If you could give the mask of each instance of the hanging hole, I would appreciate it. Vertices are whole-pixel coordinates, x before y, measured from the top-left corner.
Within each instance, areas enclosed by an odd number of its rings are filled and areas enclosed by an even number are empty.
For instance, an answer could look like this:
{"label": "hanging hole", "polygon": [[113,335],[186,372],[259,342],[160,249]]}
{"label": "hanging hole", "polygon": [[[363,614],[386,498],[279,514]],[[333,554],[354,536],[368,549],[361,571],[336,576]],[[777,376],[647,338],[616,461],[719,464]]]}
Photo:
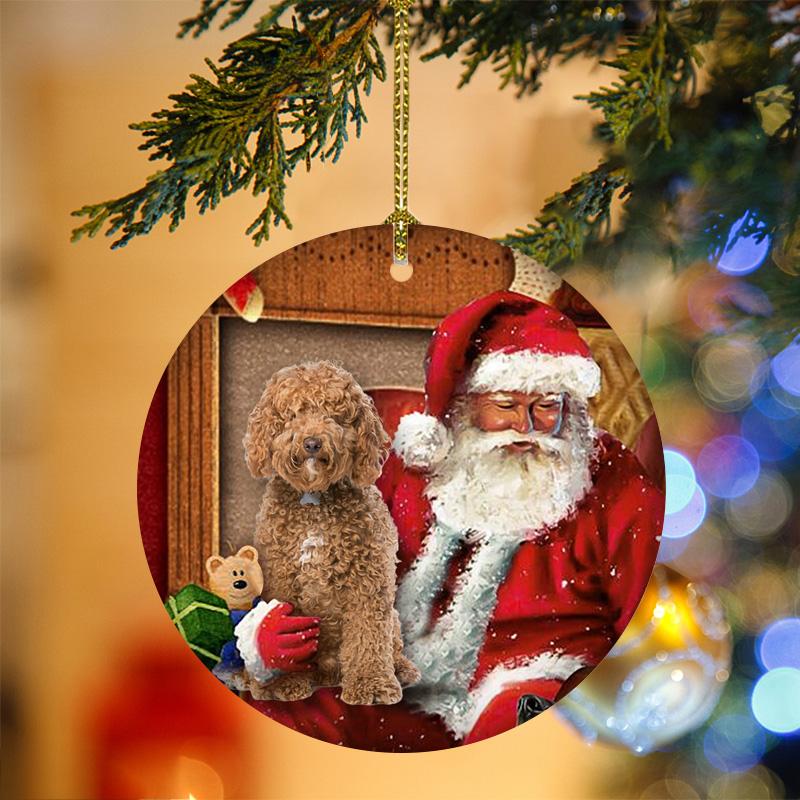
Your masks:
{"label": "hanging hole", "polygon": [[390,276],[399,283],[407,282],[412,276],[414,271],[412,266],[407,259],[401,261],[393,260],[390,270]]}

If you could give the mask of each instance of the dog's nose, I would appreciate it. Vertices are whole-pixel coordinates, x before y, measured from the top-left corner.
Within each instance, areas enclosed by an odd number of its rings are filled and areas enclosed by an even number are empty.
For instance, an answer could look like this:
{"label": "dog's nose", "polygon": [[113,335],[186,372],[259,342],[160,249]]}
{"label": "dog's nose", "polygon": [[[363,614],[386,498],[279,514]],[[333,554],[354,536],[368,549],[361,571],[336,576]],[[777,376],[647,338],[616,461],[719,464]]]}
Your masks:
{"label": "dog's nose", "polygon": [[240,580],[233,581],[233,588],[238,589],[245,589],[247,586],[247,582],[244,580]]}
{"label": "dog's nose", "polygon": [[304,439],[304,443],[303,443],[305,451],[310,455],[314,455],[319,452],[322,446],[322,443],[320,439],[316,437],[309,437]]}

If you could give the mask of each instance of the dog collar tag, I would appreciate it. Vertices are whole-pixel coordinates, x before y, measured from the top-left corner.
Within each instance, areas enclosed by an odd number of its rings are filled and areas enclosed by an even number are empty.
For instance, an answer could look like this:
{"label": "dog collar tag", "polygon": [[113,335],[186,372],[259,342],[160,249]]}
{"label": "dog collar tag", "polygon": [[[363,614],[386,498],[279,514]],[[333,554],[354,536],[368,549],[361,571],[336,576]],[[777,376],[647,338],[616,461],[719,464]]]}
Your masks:
{"label": "dog collar tag", "polygon": [[302,505],[320,505],[320,492],[306,492],[301,496],[300,503]]}

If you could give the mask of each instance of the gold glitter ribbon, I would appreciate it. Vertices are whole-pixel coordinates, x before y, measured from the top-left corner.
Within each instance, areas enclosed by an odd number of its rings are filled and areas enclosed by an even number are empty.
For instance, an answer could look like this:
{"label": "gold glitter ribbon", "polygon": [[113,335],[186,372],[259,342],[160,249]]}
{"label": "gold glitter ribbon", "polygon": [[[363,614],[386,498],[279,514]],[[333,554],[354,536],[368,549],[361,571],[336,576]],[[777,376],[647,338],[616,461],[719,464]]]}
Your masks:
{"label": "gold glitter ribbon", "polygon": [[394,9],[394,99],[393,103],[394,119],[394,211],[386,218],[385,224],[393,224],[393,254],[395,263],[404,264],[408,262],[408,238],[409,226],[419,222],[408,210],[407,204],[408,184],[408,137],[409,115],[409,63],[408,40],[408,13],[411,0],[388,0]]}

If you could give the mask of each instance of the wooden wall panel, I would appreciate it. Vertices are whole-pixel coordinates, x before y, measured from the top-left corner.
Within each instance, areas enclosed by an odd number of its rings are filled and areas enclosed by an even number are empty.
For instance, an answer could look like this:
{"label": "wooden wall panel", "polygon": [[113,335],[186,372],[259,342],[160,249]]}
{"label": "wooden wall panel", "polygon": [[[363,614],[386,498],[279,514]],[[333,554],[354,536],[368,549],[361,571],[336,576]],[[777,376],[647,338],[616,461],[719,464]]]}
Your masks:
{"label": "wooden wall panel", "polygon": [[[509,248],[477,235],[428,226],[413,226],[410,231],[409,256],[414,269],[414,276],[405,283],[398,283],[389,277],[392,255],[392,228],[388,225],[378,225],[330,234],[300,245],[269,260],[257,268],[255,274],[265,297],[264,318],[432,328],[448,313],[472,299],[509,286],[514,278],[514,258]],[[233,313],[220,302],[214,309],[221,314]]]}
{"label": "wooden wall panel", "polygon": [[205,315],[195,324],[174,355],[168,367],[168,592],[173,593],[188,583],[205,583],[204,563],[207,557],[219,550],[219,336],[217,316]]}

